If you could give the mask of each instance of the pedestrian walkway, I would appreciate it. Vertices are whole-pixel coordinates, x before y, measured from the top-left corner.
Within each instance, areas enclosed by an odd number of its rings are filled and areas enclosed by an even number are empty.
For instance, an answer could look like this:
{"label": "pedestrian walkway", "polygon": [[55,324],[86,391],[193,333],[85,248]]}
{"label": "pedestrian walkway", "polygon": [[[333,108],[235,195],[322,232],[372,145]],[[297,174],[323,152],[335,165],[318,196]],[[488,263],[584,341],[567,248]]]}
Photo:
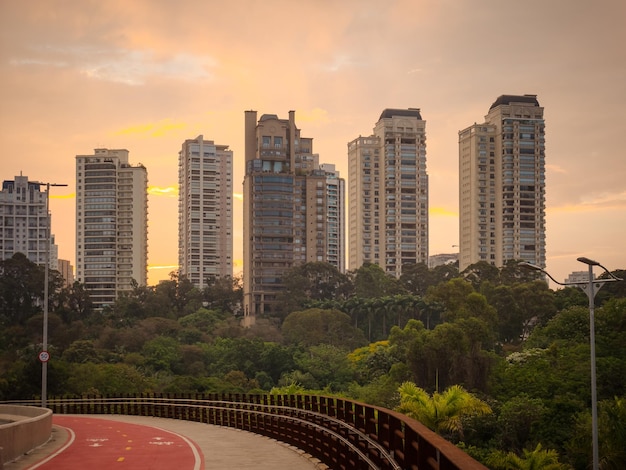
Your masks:
{"label": "pedestrian walkway", "polygon": [[[203,453],[205,469],[224,469],[287,470],[328,469],[321,462],[300,450],[288,445],[260,435],[231,428],[181,420],[148,417],[113,415],[89,415],[100,419],[115,420],[135,424],[156,427],[177,433],[193,441]],[[48,443],[16,461],[5,464],[3,470],[19,470],[36,469],[37,464],[63,447],[68,441],[69,436],[66,429],[53,425],[52,437]],[[92,465],[88,470],[111,470],[110,468],[98,469]]]}

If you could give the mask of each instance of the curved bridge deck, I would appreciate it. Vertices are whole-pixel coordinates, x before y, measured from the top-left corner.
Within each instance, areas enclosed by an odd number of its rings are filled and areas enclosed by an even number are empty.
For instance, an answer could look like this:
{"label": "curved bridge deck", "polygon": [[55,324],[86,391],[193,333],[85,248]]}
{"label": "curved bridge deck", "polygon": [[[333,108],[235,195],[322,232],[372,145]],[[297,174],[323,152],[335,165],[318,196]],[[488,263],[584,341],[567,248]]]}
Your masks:
{"label": "curved bridge deck", "polygon": [[394,411],[353,401],[330,397],[307,395],[187,394],[147,394],[121,397],[98,397],[50,398],[47,406],[57,414],[89,414],[145,416],[200,422],[253,432],[288,444],[305,452],[333,469],[343,469],[486,470],[486,468],[453,445],[428,429],[420,423]]}

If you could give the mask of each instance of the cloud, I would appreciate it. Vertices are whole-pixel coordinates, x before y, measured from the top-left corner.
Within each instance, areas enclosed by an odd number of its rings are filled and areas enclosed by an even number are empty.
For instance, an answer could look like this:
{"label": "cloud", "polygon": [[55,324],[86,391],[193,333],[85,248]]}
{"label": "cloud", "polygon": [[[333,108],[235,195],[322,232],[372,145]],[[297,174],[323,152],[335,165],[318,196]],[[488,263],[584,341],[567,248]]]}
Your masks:
{"label": "cloud", "polygon": [[336,55],[329,63],[325,63],[320,66],[322,70],[330,72],[337,72],[342,69],[360,65],[352,59],[347,55]]}
{"label": "cloud", "polygon": [[429,210],[429,215],[434,216],[458,217],[458,212],[454,211],[441,207],[430,207]]}
{"label": "cloud", "polygon": [[114,133],[114,135],[147,134],[153,137],[162,137],[174,130],[186,129],[187,124],[180,122],[174,122],[169,119],[165,119],[154,123],[140,124],[123,129],[122,129]]}
{"label": "cloud", "polygon": [[560,166],[555,164],[546,164],[545,166],[547,170],[557,173],[568,173],[568,171]]}
{"label": "cloud", "polygon": [[166,187],[148,186],[148,194],[152,196],[156,196],[177,197],[178,195],[178,185],[175,185]]}
{"label": "cloud", "polygon": [[297,118],[298,122],[305,122],[308,124],[329,124],[330,120],[327,110],[319,108],[313,108],[312,110],[306,111],[298,111]]}
{"label": "cloud", "polygon": [[151,50],[135,50],[111,47],[81,46],[48,46],[32,48],[30,52],[33,56],[13,59],[9,62],[15,66],[51,66],[59,68],[70,68],[89,78],[135,86],[144,85],[150,78],[169,78],[188,81],[199,80],[205,80],[213,78],[212,70],[218,65],[214,58],[204,55],[193,55],[183,52],[169,56],[160,55]]}
{"label": "cloud", "polygon": [[554,207],[547,207],[546,211],[549,213],[570,213],[581,212],[598,211],[602,210],[606,211],[619,209],[620,210],[626,210],[626,191],[612,193],[606,192],[589,195],[578,204],[574,204]]}
{"label": "cloud", "polygon": [[233,198],[237,200],[243,201],[243,194],[241,193],[233,193]]}
{"label": "cloud", "polygon": [[180,267],[177,265],[149,265],[148,268],[148,270],[153,270],[170,269],[170,270],[174,269],[178,269]]}
{"label": "cloud", "polygon": [[50,199],[73,199],[77,196],[75,195],[77,194],[73,193],[63,195],[53,194],[51,192],[50,197]]}

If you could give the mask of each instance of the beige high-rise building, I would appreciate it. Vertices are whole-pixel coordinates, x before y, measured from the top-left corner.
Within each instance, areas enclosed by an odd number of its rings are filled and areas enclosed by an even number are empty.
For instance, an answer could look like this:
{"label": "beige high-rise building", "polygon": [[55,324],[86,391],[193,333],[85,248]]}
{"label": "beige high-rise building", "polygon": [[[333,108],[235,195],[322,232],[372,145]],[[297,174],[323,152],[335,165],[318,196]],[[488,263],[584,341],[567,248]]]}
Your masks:
{"label": "beige high-rise building", "polygon": [[233,161],[233,152],[225,145],[218,145],[200,135],[195,139],[185,141],[179,154],[179,274],[184,276],[200,289],[206,287],[209,279],[233,275],[233,224],[232,209],[233,187],[232,181]]}
{"label": "beige high-rise building", "polygon": [[244,190],[244,244],[243,248],[244,266],[244,324],[251,325],[259,315],[270,315],[278,308],[277,301],[284,288],[283,277],[288,269],[306,262],[328,262],[342,270],[343,246],[343,223],[341,210],[343,181],[333,167],[319,165],[319,156],[313,153],[313,139],[302,137],[295,123],[295,112],[290,110],[288,119],[279,119],[275,114],[263,114],[257,122],[257,111],[245,111],[245,167]]}
{"label": "beige high-rise building", "polygon": [[58,270],[61,275],[63,280],[64,287],[69,287],[73,285],[74,281],[74,269],[69,260],[62,259],[58,259]]}
{"label": "beige high-rise building", "polygon": [[134,166],[129,163],[129,151],[124,149],[95,149],[94,155],[76,155],[76,279],[83,284],[90,295],[94,308],[101,309],[114,303],[120,293],[132,289],[132,284],[147,285],[147,225],[148,209],[146,168],[141,164]]}
{"label": "beige high-rise building", "polygon": [[405,264],[428,263],[428,204],[428,177],[426,169],[426,142],[425,123],[418,108],[403,109],[385,109],[381,114],[371,136],[356,138],[348,144],[349,172],[349,270],[356,270],[365,263],[372,263],[380,266],[389,274],[399,277]]}
{"label": "beige high-rise building", "polygon": [[509,260],[523,260],[545,268],[546,256],[545,229],[545,126],[542,109],[535,95],[501,95],[491,106],[483,124],[475,124],[459,132],[459,182],[460,240],[459,270],[463,269],[482,260],[500,268]]}

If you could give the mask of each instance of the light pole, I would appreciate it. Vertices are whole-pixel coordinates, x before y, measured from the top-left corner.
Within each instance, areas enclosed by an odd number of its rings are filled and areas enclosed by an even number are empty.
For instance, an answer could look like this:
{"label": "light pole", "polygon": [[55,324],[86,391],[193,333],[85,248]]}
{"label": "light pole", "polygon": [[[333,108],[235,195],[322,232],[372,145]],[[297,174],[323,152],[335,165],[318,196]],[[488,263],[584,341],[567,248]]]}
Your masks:
{"label": "light pole", "polygon": [[65,184],[46,183],[46,225],[47,229],[46,236],[45,262],[44,271],[44,300],[43,323],[43,328],[42,349],[39,354],[39,359],[42,364],[41,397],[41,405],[43,409],[47,406],[47,365],[50,357],[48,351],[48,321],[49,299],[49,272],[50,256],[51,234],[51,218],[49,210],[49,201],[50,187],[64,187],[69,185]]}
{"label": "light pole", "polygon": [[[583,282],[563,283],[558,281],[542,268],[533,264],[525,262],[518,263],[520,266],[539,271],[546,275],[555,283],[564,286],[571,286],[578,287],[584,291],[588,297],[589,303],[591,374],[591,396],[592,418],[592,438],[593,470],[598,470],[599,466],[598,431],[597,400],[596,369],[595,330],[595,295],[606,282],[612,282],[624,280],[615,276],[606,268],[598,262],[585,257],[580,257],[576,260],[588,265],[588,282]],[[593,266],[600,266],[610,276],[608,279],[596,280],[593,279]]]}

